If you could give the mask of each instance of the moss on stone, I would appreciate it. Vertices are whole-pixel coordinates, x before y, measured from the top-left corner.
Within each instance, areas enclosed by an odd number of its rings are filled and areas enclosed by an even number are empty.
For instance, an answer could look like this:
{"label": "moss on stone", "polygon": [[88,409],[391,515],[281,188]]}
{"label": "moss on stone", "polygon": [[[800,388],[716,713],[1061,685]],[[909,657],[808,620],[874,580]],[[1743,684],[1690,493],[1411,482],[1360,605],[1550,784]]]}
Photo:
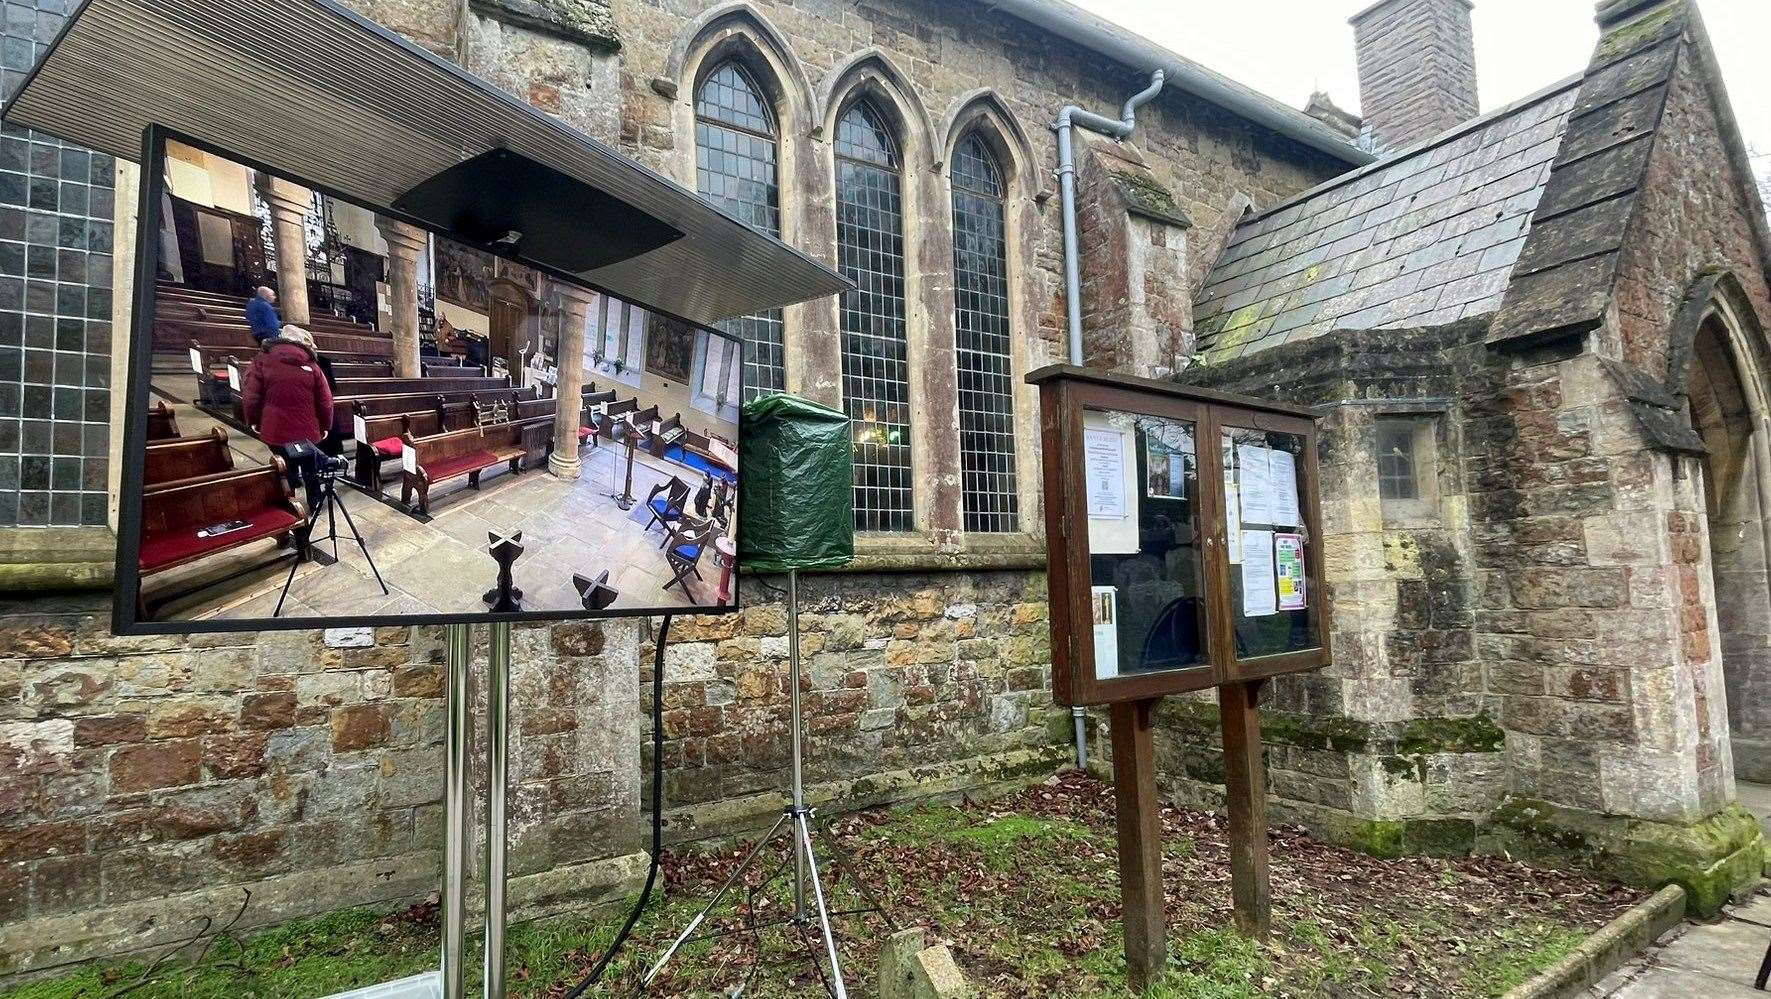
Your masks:
{"label": "moss on stone", "polygon": [[1396,752],[1405,755],[1440,753],[1499,752],[1504,746],[1505,738],[1504,731],[1484,712],[1474,717],[1462,718],[1431,717],[1416,719],[1408,722],[1396,739]]}
{"label": "moss on stone", "polygon": [[1109,175],[1126,203],[1127,210],[1183,229],[1192,228],[1193,222],[1169,191],[1153,178],[1129,171],[1110,171]]}
{"label": "moss on stone", "polygon": [[[1683,17],[1687,13],[1685,0],[1675,0],[1634,19],[1619,25],[1605,32],[1596,49],[1592,65],[1603,65],[1650,45],[1683,27]],[[1676,27],[1672,22],[1679,18]]]}
{"label": "moss on stone", "polygon": [[1765,861],[1765,838],[1756,818],[1735,803],[1702,820],[1690,823],[1660,822],[1567,808],[1536,799],[1513,797],[1496,809],[1477,846],[1486,852],[1502,852],[1527,862],[1559,867],[1587,867],[1630,884],[1653,889],[1676,883],[1687,892],[1690,911],[1699,915],[1713,914],[1735,893],[1761,878]]}
{"label": "moss on stone", "polygon": [[[1341,716],[1323,716],[1263,709],[1261,716],[1263,737],[1268,743],[1312,750],[1373,754],[1391,757],[1414,757],[1446,753],[1495,753],[1504,748],[1504,733],[1486,713],[1471,717],[1425,717],[1401,723],[1374,723]],[[1216,744],[1219,723],[1215,703],[1171,698],[1161,709],[1163,726],[1190,742]]]}
{"label": "moss on stone", "polygon": [[609,0],[470,0],[471,8],[481,14],[535,31],[609,51],[618,50],[621,46]]}

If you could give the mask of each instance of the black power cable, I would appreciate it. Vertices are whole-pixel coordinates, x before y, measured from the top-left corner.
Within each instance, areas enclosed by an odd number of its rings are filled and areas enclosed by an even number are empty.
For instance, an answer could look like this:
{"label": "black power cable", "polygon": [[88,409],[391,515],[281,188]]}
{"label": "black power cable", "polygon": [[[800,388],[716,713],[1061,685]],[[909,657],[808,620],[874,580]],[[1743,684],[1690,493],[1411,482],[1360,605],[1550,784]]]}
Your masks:
{"label": "black power cable", "polygon": [[660,869],[662,846],[662,814],[664,771],[664,728],[663,719],[664,651],[672,616],[665,615],[655,641],[655,657],[652,684],[653,757],[652,820],[651,856],[645,885],[635,905],[613,940],[590,972],[566,995],[565,999],[580,999],[590,987],[598,982],[618,953],[647,906]]}

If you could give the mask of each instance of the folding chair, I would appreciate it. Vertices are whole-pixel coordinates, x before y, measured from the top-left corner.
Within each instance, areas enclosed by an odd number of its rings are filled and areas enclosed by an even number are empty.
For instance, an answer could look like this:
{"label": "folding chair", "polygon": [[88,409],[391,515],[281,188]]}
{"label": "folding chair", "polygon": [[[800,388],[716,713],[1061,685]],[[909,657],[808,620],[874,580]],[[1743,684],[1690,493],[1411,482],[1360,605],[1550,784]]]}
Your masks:
{"label": "folding chair", "polygon": [[691,490],[687,484],[672,476],[668,482],[657,485],[651,490],[646,499],[646,505],[651,515],[645,527],[648,532],[655,525],[665,526],[667,533],[671,524],[681,518]]}
{"label": "folding chair", "polygon": [[687,578],[692,575],[697,580],[703,579],[698,570],[698,563],[704,549],[709,546],[716,532],[716,526],[709,522],[696,522],[685,516],[670,531],[667,537],[665,552],[667,563],[674,577],[662,587],[667,590],[672,585],[681,584],[687,592]]}

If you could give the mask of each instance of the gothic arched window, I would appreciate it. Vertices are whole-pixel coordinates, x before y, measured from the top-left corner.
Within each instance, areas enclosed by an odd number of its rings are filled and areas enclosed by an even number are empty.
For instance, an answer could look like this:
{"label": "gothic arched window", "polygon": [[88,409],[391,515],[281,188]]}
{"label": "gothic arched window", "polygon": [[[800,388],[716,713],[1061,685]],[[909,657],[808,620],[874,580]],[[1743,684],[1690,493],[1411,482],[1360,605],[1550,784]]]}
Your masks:
{"label": "gothic arched window", "polygon": [[959,143],[953,155],[951,172],[955,277],[955,320],[960,454],[963,474],[964,523],[966,531],[1005,532],[1017,529],[1018,517],[1013,379],[1011,368],[1006,239],[1006,189],[999,161],[982,137],[973,131]]}
{"label": "gothic arched window", "polygon": [[[777,162],[778,148],[775,119],[762,91],[748,71],[737,61],[727,61],[714,68],[700,85],[696,98],[697,185],[701,196],[730,215],[775,238],[781,235]],[[743,354],[744,401],[785,389],[784,343],[782,311],[775,309],[727,321],[720,328],[741,341]]]}
{"label": "gothic arched window", "polygon": [[855,479],[855,527],[863,531],[907,531],[913,527],[913,504],[904,249],[900,162],[897,145],[881,111],[866,98],[851,104],[838,119],[835,145],[838,255],[840,272],[857,286],[844,293],[841,305],[843,398],[853,427]]}

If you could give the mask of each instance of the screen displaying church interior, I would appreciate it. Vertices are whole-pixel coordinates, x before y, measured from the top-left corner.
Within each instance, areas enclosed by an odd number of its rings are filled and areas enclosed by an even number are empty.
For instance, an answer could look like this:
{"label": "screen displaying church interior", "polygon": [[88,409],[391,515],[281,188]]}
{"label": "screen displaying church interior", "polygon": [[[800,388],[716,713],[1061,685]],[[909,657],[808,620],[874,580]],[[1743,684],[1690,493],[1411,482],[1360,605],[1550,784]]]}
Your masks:
{"label": "screen displaying church interior", "polygon": [[720,333],[670,319],[197,148],[169,141],[158,188],[159,228],[141,239],[156,265],[151,354],[146,442],[133,461],[141,477],[138,614],[142,620],[247,620],[481,613],[497,608],[500,565],[518,547],[507,595],[524,611],[570,612],[719,607],[733,602],[741,345]]}

